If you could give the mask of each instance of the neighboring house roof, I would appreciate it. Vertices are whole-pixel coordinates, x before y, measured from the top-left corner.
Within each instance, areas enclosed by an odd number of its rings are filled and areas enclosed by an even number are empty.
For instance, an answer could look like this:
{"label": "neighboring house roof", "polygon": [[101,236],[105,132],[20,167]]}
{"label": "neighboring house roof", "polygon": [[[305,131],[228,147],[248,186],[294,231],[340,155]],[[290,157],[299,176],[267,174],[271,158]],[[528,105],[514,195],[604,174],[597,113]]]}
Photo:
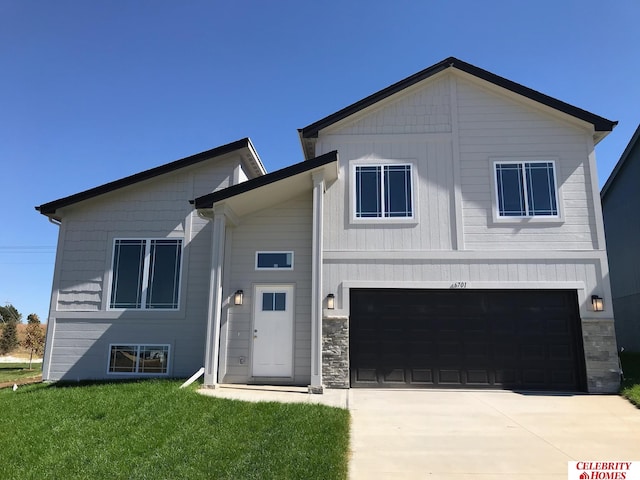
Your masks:
{"label": "neighboring house roof", "polygon": [[263,176],[266,171],[249,137],[234,142],[150,169],[109,183],[47,203],[34,207],[43,215],[59,220],[60,218],[56,213],[58,209],[125,187],[168,173],[217,157],[247,148],[248,160],[245,165],[251,170],[245,173],[252,177]]}
{"label": "neighboring house roof", "polygon": [[640,125],[639,125],[617,163],[611,173],[600,193],[602,201],[611,188],[620,172],[621,171],[635,146],[638,142],[640,138]]}
{"label": "neighboring house roof", "polygon": [[[618,122],[609,120],[502,77],[453,57],[448,58],[367,97],[303,128],[298,130],[302,140],[317,138],[319,131],[332,125],[374,104],[413,85],[437,74],[449,68],[454,68],[552,108],[577,118],[593,125],[596,132],[610,132]],[[604,135],[597,135],[598,142]],[[311,153],[305,147],[305,154]]]}
{"label": "neighboring house roof", "polygon": [[[337,176],[337,162],[338,156],[335,150],[312,159],[304,161],[259,177],[219,190],[197,198],[191,201],[197,209],[211,209],[216,202],[225,201],[231,205],[237,215],[243,215],[259,209],[266,208],[270,204],[276,203],[312,188],[311,182],[305,182],[300,176],[307,176],[313,171],[323,168],[330,173],[324,178],[328,181],[334,180]],[[264,191],[265,195],[255,196],[256,190],[269,186],[273,188]],[[333,162],[335,168],[326,168]]]}

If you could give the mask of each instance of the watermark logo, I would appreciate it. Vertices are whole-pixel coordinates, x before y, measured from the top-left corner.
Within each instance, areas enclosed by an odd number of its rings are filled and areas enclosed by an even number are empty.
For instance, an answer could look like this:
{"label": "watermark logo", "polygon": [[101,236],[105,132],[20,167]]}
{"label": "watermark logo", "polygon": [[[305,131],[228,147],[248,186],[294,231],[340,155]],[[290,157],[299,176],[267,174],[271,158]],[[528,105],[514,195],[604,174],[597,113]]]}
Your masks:
{"label": "watermark logo", "polygon": [[577,461],[568,462],[568,480],[640,480],[640,461]]}

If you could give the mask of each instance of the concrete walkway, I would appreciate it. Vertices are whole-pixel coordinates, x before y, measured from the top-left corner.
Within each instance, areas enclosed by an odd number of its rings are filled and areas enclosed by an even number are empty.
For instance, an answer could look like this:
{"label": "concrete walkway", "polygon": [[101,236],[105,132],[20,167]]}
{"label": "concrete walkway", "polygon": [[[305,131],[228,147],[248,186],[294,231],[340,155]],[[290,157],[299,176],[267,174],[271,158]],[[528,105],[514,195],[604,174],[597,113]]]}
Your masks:
{"label": "concrete walkway", "polygon": [[521,394],[503,391],[475,391],[375,390],[355,389],[349,391],[349,406],[352,414],[350,479],[472,479],[562,479],[567,480],[567,462],[587,460],[602,461],[617,460],[640,461],[640,411],[618,396]]}
{"label": "concrete walkway", "polygon": [[308,394],[306,388],[257,386],[223,385],[213,390],[201,389],[201,393],[212,396],[249,401],[269,401],[315,403],[350,409],[352,418],[349,476],[350,480],[390,479],[503,480],[566,480],[568,461],[640,461],[640,411],[625,400],[613,395],[541,394],[498,391],[377,390],[373,389],[327,390],[321,395]]}
{"label": "concrete walkway", "polygon": [[310,394],[306,387],[247,385],[228,385],[220,384],[214,389],[202,388],[197,391],[204,395],[222,398],[255,402],[268,402],[272,401],[286,403],[306,403],[323,404],[329,406],[343,408],[348,408],[348,400],[349,390],[326,389],[322,395]]}

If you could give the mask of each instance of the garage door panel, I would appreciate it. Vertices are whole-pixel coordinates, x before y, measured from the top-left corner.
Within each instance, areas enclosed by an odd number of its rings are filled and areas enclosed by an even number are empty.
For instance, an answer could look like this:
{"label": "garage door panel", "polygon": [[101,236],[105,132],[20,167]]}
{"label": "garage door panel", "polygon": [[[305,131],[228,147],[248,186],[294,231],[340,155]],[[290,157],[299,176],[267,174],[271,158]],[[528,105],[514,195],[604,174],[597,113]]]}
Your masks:
{"label": "garage door panel", "polygon": [[378,383],[377,372],[377,368],[357,368],[355,371],[355,380],[358,384],[365,383],[369,383],[376,384]]}
{"label": "garage door panel", "polygon": [[410,370],[410,383],[417,385],[425,385],[425,386],[433,384],[433,371],[430,369],[424,369],[414,368]]}
{"label": "garage door panel", "polygon": [[579,390],[584,388],[585,379],[580,324],[575,291],[417,290],[356,290],[351,290],[350,353],[352,386],[399,386],[420,388],[447,387],[486,387],[520,389],[548,389]]}
{"label": "garage door panel", "polygon": [[471,369],[467,371],[467,385],[476,385],[489,386],[491,383],[490,379],[491,375],[489,370],[479,369]]}
{"label": "garage door panel", "polygon": [[405,384],[407,381],[404,368],[397,368],[393,369],[382,369],[382,376],[381,381],[387,384],[392,383],[401,384]]}
{"label": "garage door panel", "polygon": [[438,384],[441,385],[457,386],[461,385],[462,381],[462,377],[461,370],[456,368],[442,368],[437,370],[438,374]]}

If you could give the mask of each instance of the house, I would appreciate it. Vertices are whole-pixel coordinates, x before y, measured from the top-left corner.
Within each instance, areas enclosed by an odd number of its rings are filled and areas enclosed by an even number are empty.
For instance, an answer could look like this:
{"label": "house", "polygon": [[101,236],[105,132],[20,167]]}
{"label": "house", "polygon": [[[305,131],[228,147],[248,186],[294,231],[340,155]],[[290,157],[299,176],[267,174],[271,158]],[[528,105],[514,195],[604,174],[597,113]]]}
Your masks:
{"label": "house", "polygon": [[597,185],[594,146],[614,128],[613,122],[451,57],[299,130],[305,160],[268,174],[248,138],[37,207],[60,227],[43,375],[48,380],[162,375],[184,377],[205,366],[205,384],[212,387],[223,383],[308,385],[311,392],[347,387],[480,388],[613,392],[618,388],[619,374],[605,242]]}
{"label": "house", "polygon": [[640,236],[640,221],[637,216],[628,213],[640,210],[640,158],[640,126],[638,126],[629,143],[601,191],[601,197],[610,269],[610,280],[616,319],[615,325],[618,345],[628,351],[640,352],[640,255],[638,240]]}

